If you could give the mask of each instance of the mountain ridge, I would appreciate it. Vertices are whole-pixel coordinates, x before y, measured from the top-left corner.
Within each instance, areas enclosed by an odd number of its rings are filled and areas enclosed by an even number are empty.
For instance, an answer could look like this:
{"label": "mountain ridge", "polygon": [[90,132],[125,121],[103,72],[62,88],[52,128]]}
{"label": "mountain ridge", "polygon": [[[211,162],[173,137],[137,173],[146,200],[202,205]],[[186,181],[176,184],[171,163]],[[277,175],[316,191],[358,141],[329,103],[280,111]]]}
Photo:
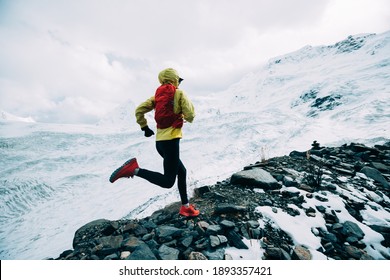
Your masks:
{"label": "mountain ridge", "polygon": [[227,179],[214,184],[197,188],[191,202],[199,206],[201,213],[199,217],[187,219],[178,216],[179,202],[175,202],[142,219],[124,219],[116,221],[101,219],[90,222],[77,230],[73,240],[73,249],[67,250],[59,255],[60,260],[115,259],[138,260],[150,259],[159,260],[197,259],[204,260],[219,260],[246,259],[287,260],[296,259],[307,260],[316,259],[355,260],[390,259],[390,142],[372,147],[356,143],[347,144],[340,147],[322,147],[315,141],[311,150],[301,152],[292,151],[289,156],[274,158],[247,166]]}

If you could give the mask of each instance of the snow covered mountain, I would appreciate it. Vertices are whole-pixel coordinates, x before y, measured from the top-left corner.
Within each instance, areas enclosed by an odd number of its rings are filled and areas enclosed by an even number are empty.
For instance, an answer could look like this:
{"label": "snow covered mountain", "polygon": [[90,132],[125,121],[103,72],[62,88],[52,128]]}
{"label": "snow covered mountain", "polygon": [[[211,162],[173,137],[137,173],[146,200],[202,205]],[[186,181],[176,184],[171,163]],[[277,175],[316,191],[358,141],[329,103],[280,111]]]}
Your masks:
{"label": "snow covered mountain", "polygon": [[31,117],[19,117],[12,114],[8,113],[4,111],[0,111],[0,122],[20,122],[33,123],[36,121]]}
{"label": "snow covered mountain", "polygon": [[[247,75],[239,82],[222,92],[211,93],[206,96],[197,96],[190,92],[187,93],[194,103],[197,115],[194,123],[185,125],[181,149],[181,157],[187,168],[190,193],[193,188],[225,179],[244,166],[266,158],[288,154],[293,150],[308,150],[314,139],[327,146],[358,142],[369,145],[384,143],[390,139],[390,31],[379,35],[369,34],[350,36],[345,40],[329,46],[305,47],[295,52],[274,58],[254,72]],[[92,220],[100,218],[113,219],[143,217],[171,202],[178,200],[177,189],[166,190],[155,187],[139,178],[131,180],[120,180],[114,184],[108,183],[108,177],[114,169],[131,157],[136,156],[141,166],[153,170],[162,171],[162,163],[155,149],[153,139],[144,137],[133,117],[134,105],[130,100],[95,126],[71,126],[34,123],[0,122],[0,192],[2,196],[0,207],[3,214],[0,218],[0,259],[40,259],[56,255],[69,247],[76,229]],[[148,118],[150,127],[154,127],[152,114]]]}

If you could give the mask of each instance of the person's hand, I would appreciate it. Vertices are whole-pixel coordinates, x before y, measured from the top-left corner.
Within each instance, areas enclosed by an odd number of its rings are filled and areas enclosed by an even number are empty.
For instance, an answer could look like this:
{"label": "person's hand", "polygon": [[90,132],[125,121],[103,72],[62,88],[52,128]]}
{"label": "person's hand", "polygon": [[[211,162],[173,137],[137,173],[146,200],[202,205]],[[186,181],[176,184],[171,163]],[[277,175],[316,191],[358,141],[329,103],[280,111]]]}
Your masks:
{"label": "person's hand", "polygon": [[155,134],[154,133],[148,126],[146,126],[140,129],[143,131],[144,131],[144,135],[145,137],[149,137]]}

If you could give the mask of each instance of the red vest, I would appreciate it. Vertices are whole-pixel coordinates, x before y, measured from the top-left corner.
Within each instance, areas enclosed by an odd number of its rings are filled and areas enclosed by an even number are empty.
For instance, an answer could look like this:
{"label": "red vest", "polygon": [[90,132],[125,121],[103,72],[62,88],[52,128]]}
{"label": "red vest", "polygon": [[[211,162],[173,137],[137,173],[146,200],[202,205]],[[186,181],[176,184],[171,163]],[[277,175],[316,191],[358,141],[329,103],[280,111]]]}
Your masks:
{"label": "red vest", "polygon": [[168,127],[181,128],[183,124],[182,114],[174,114],[174,96],[176,91],[176,87],[170,84],[165,84],[157,88],[155,95],[155,120],[157,124],[157,128],[163,129]]}

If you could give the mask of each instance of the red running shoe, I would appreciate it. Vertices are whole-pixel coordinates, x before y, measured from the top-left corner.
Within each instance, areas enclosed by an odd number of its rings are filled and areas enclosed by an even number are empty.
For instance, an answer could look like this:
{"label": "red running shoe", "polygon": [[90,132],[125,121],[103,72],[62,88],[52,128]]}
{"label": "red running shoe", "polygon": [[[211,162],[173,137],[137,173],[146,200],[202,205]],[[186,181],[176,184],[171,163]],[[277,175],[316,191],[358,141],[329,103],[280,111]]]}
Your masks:
{"label": "red running shoe", "polygon": [[200,213],[200,211],[195,209],[194,206],[195,205],[190,204],[189,207],[182,205],[179,212],[180,215],[188,217],[195,217],[199,215]]}
{"label": "red running shoe", "polygon": [[114,171],[110,177],[109,181],[112,183],[113,183],[118,179],[124,177],[128,178],[134,176],[135,169],[139,168],[136,158],[132,158],[126,162],[120,167]]}

